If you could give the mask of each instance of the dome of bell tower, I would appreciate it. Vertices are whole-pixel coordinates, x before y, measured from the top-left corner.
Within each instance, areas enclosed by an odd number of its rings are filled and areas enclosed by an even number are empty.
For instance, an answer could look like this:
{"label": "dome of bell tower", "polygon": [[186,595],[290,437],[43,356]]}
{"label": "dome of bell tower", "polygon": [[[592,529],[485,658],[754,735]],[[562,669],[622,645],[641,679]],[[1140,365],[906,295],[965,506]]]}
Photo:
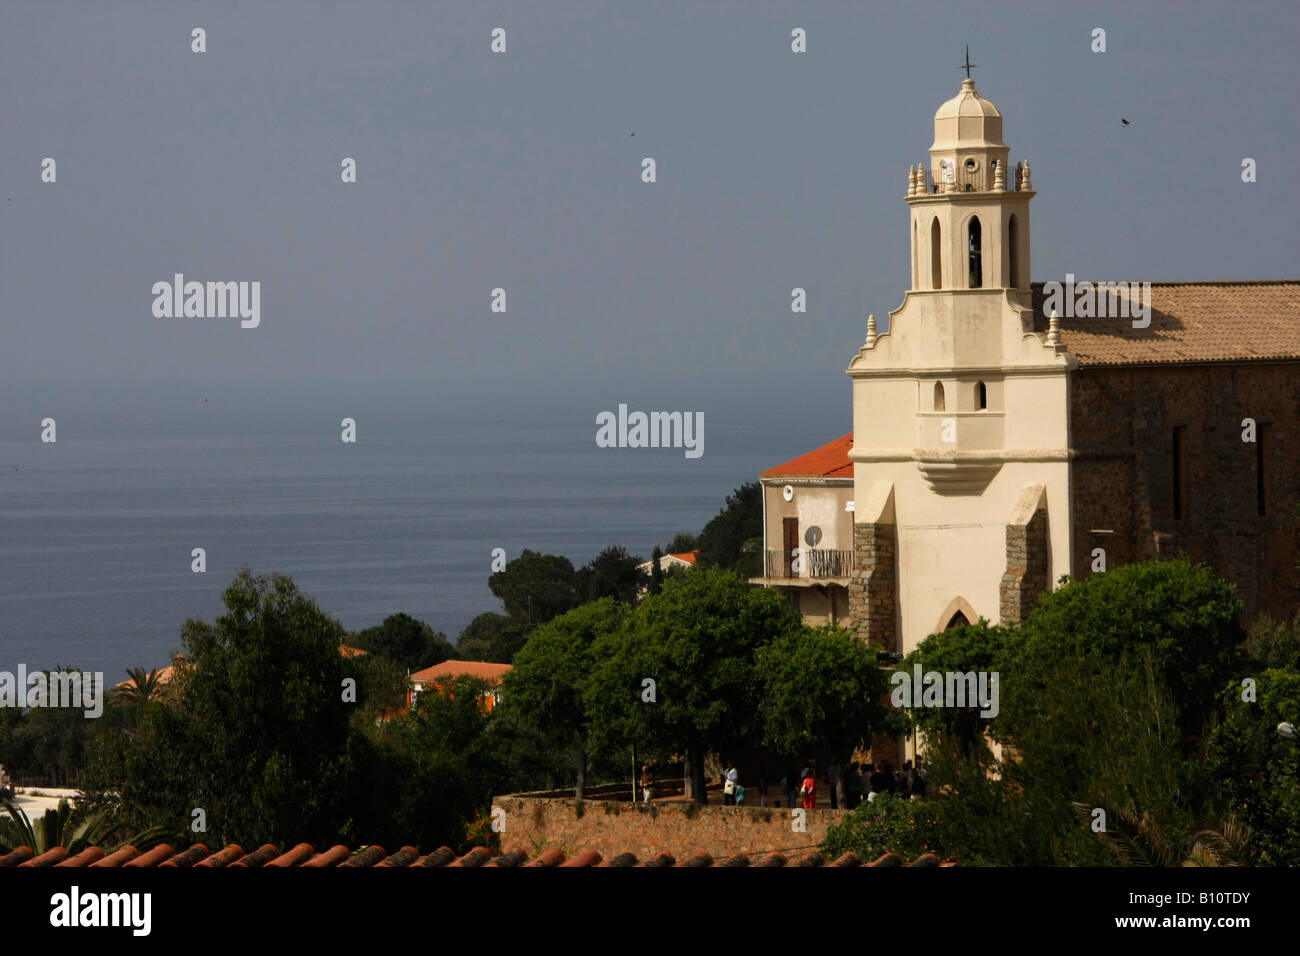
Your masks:
{"label": "dome of bell tower", "polygon": [[1002,137],[1002,115],[992,102],[976,93],[974,79],[966,78],[959,93],[941,105],[934,117],[935,131],[935,141],[930,150],[964,147],[1005,147]]}

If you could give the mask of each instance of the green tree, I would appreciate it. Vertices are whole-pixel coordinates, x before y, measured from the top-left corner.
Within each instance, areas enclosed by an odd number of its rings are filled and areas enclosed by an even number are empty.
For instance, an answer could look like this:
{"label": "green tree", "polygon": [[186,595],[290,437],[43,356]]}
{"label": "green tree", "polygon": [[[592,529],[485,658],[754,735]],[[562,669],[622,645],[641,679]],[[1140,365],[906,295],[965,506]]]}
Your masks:
{"label": "green tree", "polygon": [[1046,596],[1018,631],[1019,665],[1021,672],[1015,685],[1038,702],[1037,713],[1050,703],[1036,685],[1036,670],[1062,657],[1088,656],[1114,664],[1127,649],[1149,644],[1162,680],[1173,694],[1184,735],[1198,736],[1225,680],[1238,673],[1242,665],[1242,606],[1231,583],[1217,577],[1210,568],[1183,560],[1153,560],[1119,567],[1083,581],[1073,581]]}
{"label": "green tree", "polygon": [[530,629],[527,625],[508,616],[491,612],[485,612],[475,617],[460,634],[457,641],[457,658],[466,660],[489,661],[499,663],[511,663],[515,654],[527,638]]}
{"label": "green tree", "polygon": [[347,638],[346,643],[389,659],[412,671],[417,671],[443,662],[454,657],[456,651],[442,632],[436,632],[426,623],[402,612],[385,618],[382,624],[356,632]]}
{"label": "green tree", "polygon": [[632,556],[621,546],[609,546],[576,573],[576,590],[583,602],[592,602],[608,597],[629,605],[636,603],[639,589],[646,584],[646,578],[639,567],[643,560],[638,556]]}
{"label": "green tree", "polygon": [[210,832],[218,839],[254,845],[292,838],[310,842],[333,841],[350,834],[353,808],[361,803],[358,776],[349,764],[350,722],[356,706],[343,701],[344,679],[356,671],[338,652],[344,629],[298,591],[289,577],[254,576],[244,567],[223,594],[226,611],[212,626],[191,620],[184,629],[189,666],[181,672],[178,704],[152,708],[142,717],[139,737],[117,752],[98,783],[101,790],[118,790],[125,803],[143,808],[151,823],[177,829],[188,828],[191,808],[204,808]]}
{"label": "green tree", "polygon": [[887,688],[885,677],[877,665],[875,649],[843,629],[830,625],[815,629],[806,627],[779,635],[756,650],[756,676],[761,689],[760,709],[768,745],[784,754],[812,754],[836,768],[843,782],[842,766],[858,748],[866,746],[886,714],[881,702]]}
{"label": "green tree", "polygon": [[504,570],[492,573],[489,578],[489,587],[493,594],[502,600],[507,615],[530,626],[540,625],[577,606],[577,576],[569,559],[559,555],[550,555],[524,550],[520,556],[507,564]]}
{"label": "green tree", "polygon": [[761,540],[763,535],[761,486],[757,481],[743,485],[727,497],[724,509],[706,524],[698,539],[699,562],[703,565],[737,570],[742,576],[754,576],[761,571],[760,553],[751,547],[746,549],[756,539]]}
{"label": "green tree", "polygon": [[647,585],[647,593],[653,595],[660,593],[664,582],[664,574],[661,563],[663,553],[657,545],[652,549],[650,579]]}
{"label": "green tree", "polygon": [[696,535],[691,534],[684,532],[678,532],[661,553],[674,554],[688,553],[696,549],[698,545],[698,540]]}
{"label": "green tree", "polygon": [[704,753],[710,749],[721,752],[759,742],[762,735],[759,692],[755,674],[755,652],[765,643],[797,631],[802,626],[799,617],[776,591],[751,588],[740,576],[720,569],[704,569],[667,581],[661,594],[646,598],[635,611],[632,626],[602,635],[593,648],[595,663],[584,697],[595,738],[613,744],[635,744],[685,754],[692,797],[704,803]]}
{"label": "green tree", "polygon": [[503,708],[520,714],[534,728],[572,750],[576,772],[575,798],[583,799],[588,758],[588,739],[590,720],[582,696],[595,661],[593,650],[599,640],[617,634],[627,627],[631,612],[625,605],[608,597],[581,606],[534,630],[515,657],[512,670],[504,677],[502,689]]}

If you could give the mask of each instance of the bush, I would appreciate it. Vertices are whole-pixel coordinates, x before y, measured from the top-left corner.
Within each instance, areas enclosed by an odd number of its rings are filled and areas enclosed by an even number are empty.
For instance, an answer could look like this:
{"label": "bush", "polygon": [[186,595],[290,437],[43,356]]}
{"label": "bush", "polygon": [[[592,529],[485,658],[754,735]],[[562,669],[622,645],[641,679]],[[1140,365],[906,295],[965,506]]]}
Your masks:
{"label": "bush", "polygon": [[865,861],[871,861],[886,853],[894,852],[908,862],[927,852],[938,852],[940,848],[936,844],[937,808],[931,801],[905,799],[894,794],[882,793],[873,801],[865,802],[851,813],[843,822],[832,827],[821,845],[822,856],[832,860],[847,852],[854,852]]}

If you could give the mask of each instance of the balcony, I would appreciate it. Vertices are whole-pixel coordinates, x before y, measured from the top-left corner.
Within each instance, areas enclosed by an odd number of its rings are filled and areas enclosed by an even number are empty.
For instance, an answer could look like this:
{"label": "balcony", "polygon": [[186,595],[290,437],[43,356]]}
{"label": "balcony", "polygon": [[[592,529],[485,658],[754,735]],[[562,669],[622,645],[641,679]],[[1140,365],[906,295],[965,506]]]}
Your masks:
{"label": "balcony", "polygon": [[848,550],[801,548],[797,559],[792,553],[781,550],[764,550],[763,578],[752,579],[755,583],[805,586],[832,583],[847,584],[854,568],[854,551]]}

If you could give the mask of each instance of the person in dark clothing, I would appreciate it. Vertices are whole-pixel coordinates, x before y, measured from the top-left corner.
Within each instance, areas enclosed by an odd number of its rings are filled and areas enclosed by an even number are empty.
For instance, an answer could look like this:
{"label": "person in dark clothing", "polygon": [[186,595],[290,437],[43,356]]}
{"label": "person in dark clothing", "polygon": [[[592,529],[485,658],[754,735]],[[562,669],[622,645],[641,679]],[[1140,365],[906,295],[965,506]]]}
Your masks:
{"label": "person in dark clothing", "polygon": [[846,791],[847,809],[853,810],[862,803],[863,795],[863,780],[859,770],[859,764],[855,761],[850,764],[846,785]]}
{"label": "person in dark clothing", "polygon": [[889,761],[884,761],[883,766],[883,770],[885,777],[885,785],[887,792],[896,793],[898,789],[898,782],[894,771],[892,765]]}

